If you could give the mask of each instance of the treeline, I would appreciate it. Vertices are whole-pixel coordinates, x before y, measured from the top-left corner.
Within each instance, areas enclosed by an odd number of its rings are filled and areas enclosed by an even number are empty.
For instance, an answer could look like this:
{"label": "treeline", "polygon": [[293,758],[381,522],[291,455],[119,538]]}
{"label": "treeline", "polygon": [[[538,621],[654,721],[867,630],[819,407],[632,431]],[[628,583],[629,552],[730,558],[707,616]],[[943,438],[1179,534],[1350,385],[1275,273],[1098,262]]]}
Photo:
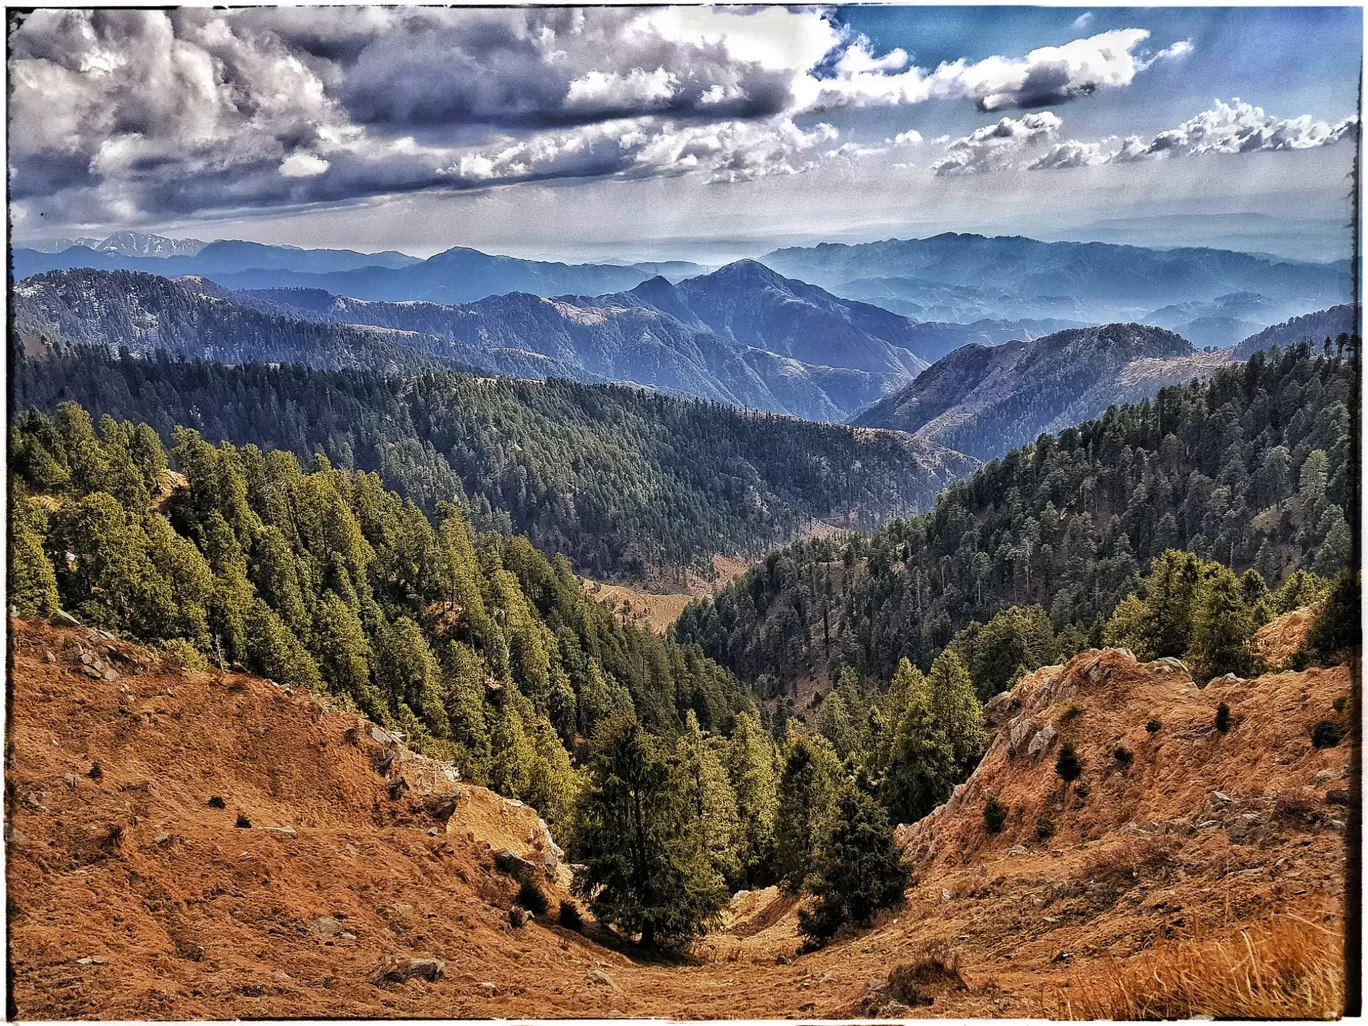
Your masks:
{"label": "treeline", "polygon": [[227,366],[149,358],[117,358],[78,349],[42,360],[16,355],[12,363],[12,411],[53,411],[60,401],[74,400],[99,415],[147,422],[167,441],[178,423],[193,427],[205,438],[292,452],[303,461],[320,451],[338,468],[371,471],[430,514],[444,501],[460,505],[476,528],[526,535],[543,553],[567,555],[579,572],[590,576],[642,578],[657,568],[708,564],[713,553],[754,553],[791,539],[816,518],[864,529],[931,505],[941,487],[971,471],[973,460],[905,437],[741,412],[726,406],[662,396],[627,387],[483,378],[444,372],[394,379],[364,370],[321,372],[294,366]]}
{"label": "treeline", "polygon": [[1136,589],[1149,560],[1174,547],[1238,570],[1253,568],[1273,588],[1293,569],[1308,568],[1327,578],[1350,564],[1358,509],[1358,452],[1352,420],[1358,340],[1340,337],[1342,356],[1318,355],[1308,343],[1254,355],[1248,363],[1219,370],[1209,382],[1166,388],[1152,401],[1110,409],[1103,418],[1040,439],[982,467],[970,480],[949,487],[928,515],[895,521],[869,535],[801,541],[778,551],[716,596],[687,606],[675,629],[679,640],[699,645],[767,698],[785,694],[806,674],[835,681],[846,667],[868,683],[889,680],[902,657],[925,669],[963,628],[1013,607],[1038,606],[1053,635],[1099,642],[1102,624],[1121,600]]}
{"label": "treeline", "polygon": [[751,702],[731,675],[698,652],[624,623],[587,595],[565,558],[547,559],[522,537],[472,533],[456,507],[443,505],[435,525],[416,505],[383,488],[375,474],[336,471],[322,455],[307,472],[292,453],[209,444],[194,430],[176,429],[173,459],[185,486],[167,489],[168,455],[152,428],[102,417],[98,433],[84,409],[66,402],[53,417],[31,412],[11,429],[10,602],[22,615],[47,615],[60,606],[92,624],[157,646],[183,665],[234,664],[285,683],[335,694],[377,722],[406,731],[415,747],[454,761],[468,778],[532,803],[554,822],[568,817],[578,784],[569,753],[607,717],[629,712],[663,737],[679,734],[690,711],[706,729],[726,732]]}

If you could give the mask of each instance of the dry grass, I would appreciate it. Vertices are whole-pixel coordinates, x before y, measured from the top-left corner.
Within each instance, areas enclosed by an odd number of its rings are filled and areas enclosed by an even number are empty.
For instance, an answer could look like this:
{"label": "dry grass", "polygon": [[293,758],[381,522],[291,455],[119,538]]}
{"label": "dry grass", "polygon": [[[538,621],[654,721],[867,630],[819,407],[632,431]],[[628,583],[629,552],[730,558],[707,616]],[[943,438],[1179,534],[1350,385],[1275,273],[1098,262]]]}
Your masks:
{"label": "dry grass", "polygon": [[1061,1018],[1132,1020],[1187,1019],[1202,1016],[1238,1019],[1332,1019],[1344,1014],[1344,955],[1340,935],[1295,917],[1283,916],[1213,939],[1164,944],[1136,960],[1137,964],[1111,974],[1089,973],[1096,981],[1055,993],[1046,1014]]}

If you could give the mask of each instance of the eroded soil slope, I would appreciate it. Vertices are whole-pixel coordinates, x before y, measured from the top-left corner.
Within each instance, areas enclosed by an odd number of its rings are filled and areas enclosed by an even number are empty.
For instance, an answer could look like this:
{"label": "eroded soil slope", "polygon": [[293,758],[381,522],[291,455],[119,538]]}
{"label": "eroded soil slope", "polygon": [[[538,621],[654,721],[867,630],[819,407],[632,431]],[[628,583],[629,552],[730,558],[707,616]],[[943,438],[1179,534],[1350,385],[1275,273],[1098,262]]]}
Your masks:
{"label": "eroded soil slope", "polygon": [[[1348,743],[1316,750],[1309,733],[1350,690],[1347,671],[1314,669],[1196,688],[1180,666],[1137,663],[1123,652],[1084,653],[1065,667],[1042,668],[992,709],[998,735],[978,770],[952,801],[919,826],[899,831],[918,876],[904,907],[818,952],[798,955],[797,900],[770,890],[737,896],[719,929],[685,959],[642,958],[590,924],[583,936],[555,925],[555,906],[568,878],[564,865],[553,871],[550,913],[518,929],[508,922],[517,883],[493,864],[501,848],[552,865],[557,851],[533,811],[459,782],[350,715],[266,681],[232,673],[185,674],[87,630],[12,622],[12,708],[6,780],[10,946],[15,1010],[20,1018],[647,1016],[741,1018],[864,1014],[1025,1015],[1069,1011],[1067,995],[1101,976],[1143,965],[1155,948],[1292,918],[1331,937],[1342,926]],[[868,985],[924,951],[938,941],[959,960],[960,984],[927,987],[932,1004],[905,1009]],[[436,980],[376,981],[383,968],[414,959],[442,960]],[[1075,745],[1084,773],[1067,786],[1054,772],[1063,739]],[[1009,810],[1000,834],[987,833],[981,811],[988,790]],[[1231,706],[1231,730],[1214,729],[1218,702]]]}

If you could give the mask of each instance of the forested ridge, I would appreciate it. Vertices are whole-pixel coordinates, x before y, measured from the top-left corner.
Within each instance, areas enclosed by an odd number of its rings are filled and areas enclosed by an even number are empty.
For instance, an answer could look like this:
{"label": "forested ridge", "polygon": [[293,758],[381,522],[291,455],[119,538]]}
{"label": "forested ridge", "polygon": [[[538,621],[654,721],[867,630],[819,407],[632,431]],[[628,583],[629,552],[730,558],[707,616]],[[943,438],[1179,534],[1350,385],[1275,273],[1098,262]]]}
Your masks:
{"label": "forested ridge", "polygon": [[177,424],[193,427],[206,438],[293,452],[304,461],[321,451],[339,468],[371,471],[430,513],[441,500],[462,504],[475,527],[525,534],[545,553],[566,555],[582,575],[639,578],[654,568],[706,563],[713,553],[757,553],[793,537],[815,519],[866,530],[898,514],[929,508],[942,487],[972,470],[975,462],[949,450],[900,435],[742,412],[724,405],[672,398],[628,387],[481,378],[448,371],[392,378],[364,370],[317,371],[295,366],[233,366],[150,358],[113,358],[81,348],[40,359],[12,356],[12,416],[31,409],[52,412],[60,401],[75,400],[97,415],[148,422],[166,441]]}
{"label": "forested ridge", "polygon": [[1349,564],[1357,505],[1357,449],[1351,417],[1359,342],[1344,335],[1321,350],[1306,342],[1218,371],[1209,382],[1165,388],[1154,401],[1113,408],[1104,416],[1015,450],[944,492],[928,515],[896,521],[868,535],[802,541],[770,554],[764,562],[714,597],[689,605],[675,627],[678,639],[697,644],[767,696],[782,695],[807,674],[835,681],[844,669],[868,681],[887,681],[904,656],[925,669],[962,629],[1014,607],[1029,611],[1054,634],[1100,643],[1102,624],[1125,595],[1137,589],[1151,559],[1169,549],[1183,549],[1238,570],[1253,568],[1273,586],[1298,567],[1330,576]]}

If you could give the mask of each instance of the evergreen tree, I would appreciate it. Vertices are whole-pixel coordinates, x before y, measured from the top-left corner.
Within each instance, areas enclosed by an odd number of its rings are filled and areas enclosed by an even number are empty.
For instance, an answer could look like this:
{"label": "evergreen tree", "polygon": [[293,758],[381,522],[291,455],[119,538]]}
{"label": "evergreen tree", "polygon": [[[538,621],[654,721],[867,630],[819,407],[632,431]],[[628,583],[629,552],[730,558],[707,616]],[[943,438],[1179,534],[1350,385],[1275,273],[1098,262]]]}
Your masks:
{"label": "evergreen tree", "polygon": [[43,550],[41,533],[27,523],[32,514],[17,504],[28,506],[28,500],[20,498],[16,501],[12,496],[8,528],[8,558],[7,591],[9,604],[23,617],[46,617],[57,610],[60,602],[55,571],[51,561]]}
{"label": "evergreen tree", "polygon": [[792,731],[781,755],[782,768],[778,785],[778,805],[775,823],[775,843],[780,881],[789,891],[797,891],[813,868],[819,847],[827,831],[840,776],[839,765],[834,751],[824,738],[811,736],[803,732]]}
{"label": "evergreen tree", "polygon": [[723,759],[725,751],[716,739],[707,738],[701,732],[696,715],[691,709],[686,717],[686,728],[676,744],[675,760],[676,778],[675,791],[681,797],[686,811],[694,820],[692,828],[703,854],[716,872],[730,882],[740,878],[741,832],[737,811],[737,801]]}
{"label": "evergreen tree", "polygon": [[1218,564],[1210,563],[1204,567],[1192,632],[1192,646],[1186,657],[1193,671],[1194,679],[1201,683],[1229,672],[1246,677],[1252,673],[1256,661],[1250,645],[1254,624],[1239,581],[1231,570]]}
{"label": "evergreen tree", "polygon": [[955,764],[963,771],[969,770],[981,754],[986,740],[983,725],[982,708],[977,698],[974,683],[953,648],[947,648],[937,658],[932,666],[928,681],[931,698],[931,710],[937,726],[944,734],[951,747]]}
{"label": "evergreen tree", "polygon": [[728,896],[721,877],[712,868],[693,834],[694,819],[671,786],[671,770],[655,739],[630,717],[616,717],[603,723],[595,739],[589,784],[582,798],[576,830],[576,850],[584,869],[576,871],[574,890],[590,902],[597,919],[630,935],[639,934],[642,947],[678,944],[695,938],[715,921]]}
{"label": "evergreen tree", "polygon": [[804,935],[818,942],[830,937],[844,923],[868,927],[875,912],[902,901],[910,876],[909,870],[903,863],[887,818],[876,802],[852,784],[845,784],[840,793],[831,830],[821,850],[811,888],[816,900],[813,908],[800,911],[799,928]]}
{"label": "evergreen tree", "polygon": [[764,886],[775,881],[774,852],[774,828],[777,803],[774,748],[758,717],[751,714],[740,714],[737,719],[728,747],[728,769],[736,801],[741,830],[740,857],[743,877],[750,886]]}

